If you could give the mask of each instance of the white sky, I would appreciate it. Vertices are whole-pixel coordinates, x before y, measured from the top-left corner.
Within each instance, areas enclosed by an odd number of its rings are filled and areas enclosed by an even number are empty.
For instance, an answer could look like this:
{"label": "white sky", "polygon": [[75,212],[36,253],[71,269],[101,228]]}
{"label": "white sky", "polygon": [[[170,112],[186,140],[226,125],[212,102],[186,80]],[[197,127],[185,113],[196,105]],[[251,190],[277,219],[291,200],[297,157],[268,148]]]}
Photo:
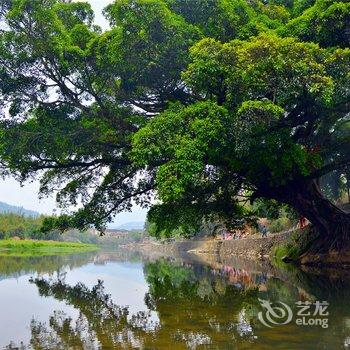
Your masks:
{"label": "white sky", "polygon": [[[0,180],[0,201],[13,205],[22,206],[27,209],[35,210],[41,213],[50,214],[56,207],[54,198],[46,198],[42,200],[38,200],[38,190],[39,186],[38,182],[27,183],[22,187],[13,178],[8,178],[4,180]],[[146,210],[140,208],[135,206],[131,212],[121,213],[116,216],[114,223],[118,225],[133,221],[144,221],[146,216]],[[87,0],[91,5],[94,10],[96,23],[105,29],[108,25],[108,23],[102,15],[102,11],[105,6],[112,1],[108,0]]]}

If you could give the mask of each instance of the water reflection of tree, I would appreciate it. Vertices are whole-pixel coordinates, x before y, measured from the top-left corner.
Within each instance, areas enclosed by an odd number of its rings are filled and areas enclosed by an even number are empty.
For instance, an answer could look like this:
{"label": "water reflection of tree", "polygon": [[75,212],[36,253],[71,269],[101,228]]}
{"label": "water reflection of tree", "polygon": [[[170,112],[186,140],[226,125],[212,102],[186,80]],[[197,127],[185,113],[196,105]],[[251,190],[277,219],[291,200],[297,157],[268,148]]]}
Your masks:
{"label": "water reflection of tree", "polygon": [[313,267],[304,267],[300,269],[296,267],[289,266],[285,271],[285,278],[295,285],[300,293],[298,300],[304,300],[308,298],[312,300],[325,301],[329,302],[329,313],[328,317],[329,329],[318,332],[319,344],[322,344],[322,348],[327,349],[348,349],[350,345],[350,269],[334,268],[328,269]]}
{"label": "water reflection of tree", "polygon": [[0,255],[0,279],[11,277],[19,277],[26,274],[32,274],[36,273],[41,274],[49,273],[50,274],[61,271],[66,268],[70,268],[70,269],[82,266],[89,262],[96,253],[84,253],[68,255],[45,256],[19,257]]}
{"label": "water reflection of tree", "polygon": [[30,326],[32,335],[30,346],[36,349],[84,349],[105,348],[109,349],[130,348],[166,348],[167,344],[174,344],[174,349],[195,348],[200,345],[210,344],[223,344],[235,336],[246,337],[252,337],[252,330],[246,318],[245,310],[250,302],[256,302],[256,290],[243,291],[228,285],[224,278],[219,279],[203,270],[198,276],[190,267],[177,267],[164,261],[153,264],[148,264],[145,269],[150,288],[150,292],[146,298],[150,309],[155,309],[159,317],[159,322],[152,321],[151,312],[140,312],[134,315],[130,315],[128,309],[114,304],[110,296],[106,294],[101,281],[91,289],[80,283],[75,286],[70,286],[62,280],[33,279],[32,281],[38,288],[40,295],[44,297],[53,297],[79,310],[79,316],[76,321],[61,312],[55,312],[50,318],[48,324],[33,320]]}
{"label": "water reflection of tree", "polygon": [[[174,264],[164,260],[159,260],[154,263],[146,263],[144,271],[150,290],[147,299],[155,302],[166,299],[171,302],[184,298],[195,298],[199,301],[214,303],[218,302],[226,296],[230,298],[230,291],[237,293],[246,297],[250,295],[256,296],[256,285],[252,284],[251,285],[235,284],[230,281],[229,275],[224,272],[220,273],[216,270],[210,268],[210,267],[197,264],[192,265],[188,264],[184,266]],[[236,271],[237,276],[240,273]]]}
{"label": "water reflection of tree", "polygon": [[253,329],[251,324],[252,316],[251,309],[256,308],[258,301],[258,289],[254,286],[235,285],[231,283],[229,277],[225,272],[221,273],[206,266],[197,264],[181,266],[162,260],[146,264],[144,271],[149,287],[149,292],[146,296],[146,303],[152,309],[157,311],[160,320],[158,334],[165,338],[178,340],[186,343],[188,347],[204,344],[214,344],[220,349],[233,343],[235,339],[253,339]]}
{"label": "water reflection of tree", "polygon": [[[150,313],[140,312],[134,315],[129,315],[128,309],[114,304],[110,296],[106,294],[101,280],[91,290],[81,283],[71,286],[60,280],[52,281],[38,278],[30,281],[38,287],[39,294],[44,297],[53,297],[57,300],[62,301],[80,311],[78,320],[74,320],[62,312],[55,312],[50,318],[48,324],[38,322],[34,320],[30,324],[31,332],[31,339],[30,344],[31,348],[40,349],[91,349],[102,348],[106,349],[131,348],[137,347],[143,344],[147,339],[148,330],[154,330],[157,326],[150,318]],[[148,336],[152,338],[152,331]]]}
{"label": "water reflection of tree", "polygon": [[[244,270],[232,268],[228,269],[224,267],[218,271],[202,265],[182,266],[171,264],[165,261],[145,265],[145,274],[150,285],[150,290],[147,300],[148,305],[159,312],[161,330],[176,325],[179,330],[190,329],[192,324],[197,324],[199,329],[203,329],[216,344],[233,336],[241,341],[247,340],[246,334],[251,342],[253,334],[259,337],[258,343],[267,348],[278,347],[276,340],[284,341],[288,340],[296,342],[293,348],[301,347],[304,339],[309,338],[310,348],[340,349],[346,340],[350,338],[350,307],[350,279],[344,271],[336,270],[321,274],[307,273],[297,269],[293,274],[286,275],[284,280],[274,277],[267,278],[264,273],[251,273],[248,279]],[[330,305],[329,310],[329,329],[314,329],[307,326],[301,327],[292,324],[269,331],[258,322],[256,322],[257,314],[261,310],[257,297],[275,302],[284,301],[296,312],[295,302],[300,300],[317,301],[328,301]],[[170,312],[175,302],[183,311]],[[213,325],[220,330],[220,334],[216,334],[207,325]],[[264,289],[260,288],[264,284]]]}
{"label": "water reflection of tree", "polygon": [[[330,329],[317,332],[306,327],[301,328],[291,324],[272,330],[266,330],[256,319],[258,308],[258,297],[276,301],[283,300],[291,305],[302,296],[298,294],[301,288],[322,293],[314,296],[321,300],[324,295],[317,286],[319,279],[313,280],[310,276],[298,275],[294,288],[278,279],[252,275],[246,286],[232,282],[227,269],[216,270],[200,265],[183,264],[179,265],[163,260],[146,264],[144,270],[145,276],[149,285],[149,292],[146,296],[146,303],[150,310],[156,311],[159,320],[154,322],[150,312],[141,312],[130,316],[128,309],[115,304],[105,291],[101,282],[91,289],[82,284],[71,286],[60,280],[53,281],[42,279],[32,279],[42,297],[53,297],[70,305],[79,311],[79,316],[75,321],[61,312],[55,312],[50,318],[47,324],[33,320],[31,324],[32,339],[30,343],[31,347],[38,349],[94,349],[98,348],[115,349],[125,348],[168,349],[171,343],[171,349],[199,349],[203,348],[218,349],[233,348],[234,344],[252,347],[254,343],[259,346],[283,348],[283,341],[290,340],[295,342],[293,349],[301,348],[304,338],[309,338],[310,348],[318,348],[321,343],[330,349],[334,349],[342,343],[348,334],[344,322],[344,311],[340,307],[347,309],[344,291],[338,293],[336,289],[331,302],[330,319]],[[266,291],[259,291],[259,282],[267,285]],[[235,282],[240,272],[236,270],[235,275]],[[336,345],[334,336],[336,331],[338,336]]]}

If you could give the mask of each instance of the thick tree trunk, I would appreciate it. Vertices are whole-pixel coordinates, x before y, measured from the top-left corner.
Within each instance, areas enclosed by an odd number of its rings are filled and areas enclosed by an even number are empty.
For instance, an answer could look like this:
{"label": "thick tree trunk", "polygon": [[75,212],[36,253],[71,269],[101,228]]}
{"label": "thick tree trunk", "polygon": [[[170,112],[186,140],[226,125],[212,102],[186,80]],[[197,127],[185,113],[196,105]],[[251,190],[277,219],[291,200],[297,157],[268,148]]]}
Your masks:
{"label": "thick tree trunk", "polygon": [[286,187],[278,189],[274,194],[275,199],[287,203],[296,209],[300,215],[304,216],[312,223],[318,234],[316,240],[312,245],[311,249],[315,252],[324,252],[332,250],[340,251],[345,249],[349,249],[350,243],[350,214],[344,212],[324,197],[321,192],[317,180],[303,180]]}

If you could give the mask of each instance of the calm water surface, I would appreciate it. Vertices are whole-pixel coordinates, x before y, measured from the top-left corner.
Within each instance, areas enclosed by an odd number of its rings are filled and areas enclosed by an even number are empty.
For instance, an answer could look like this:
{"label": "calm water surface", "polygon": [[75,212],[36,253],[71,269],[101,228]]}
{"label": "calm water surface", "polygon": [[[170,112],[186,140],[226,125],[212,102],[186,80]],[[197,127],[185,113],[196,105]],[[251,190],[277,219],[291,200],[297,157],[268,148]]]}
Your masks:
{"label": "calm water surface", "polygon": [[[197,258],[148,260],[123,252],[100,252],[66,256],[38,257],[0,257],[0,349],[259,349],[311,349],[350,349],[350,279],[346,272],[330,271],[326,274],[319,271],[304,272],[298,270],[276,268],[267,263],[260,264],[239,259],[220,262],[212,258],[200,262]],[[305,316],[298,315],[306,305]]]}

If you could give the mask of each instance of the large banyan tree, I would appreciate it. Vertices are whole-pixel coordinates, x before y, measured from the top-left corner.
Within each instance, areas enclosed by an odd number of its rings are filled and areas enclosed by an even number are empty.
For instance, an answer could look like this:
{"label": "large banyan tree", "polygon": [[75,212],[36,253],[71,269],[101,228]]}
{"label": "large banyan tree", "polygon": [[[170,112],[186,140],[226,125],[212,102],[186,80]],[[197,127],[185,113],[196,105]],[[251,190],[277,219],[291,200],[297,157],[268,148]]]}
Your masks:
{"label": "large banyan tree", "polygon": [[320,189],[319,178],[333,171],[346,172],[350,164],[350,5],[348,1],[316,0],[265,1],[225,0],[117,0],[104,10],[111,29],[103,31],[93,23],[93,12],[87,3],[55,0],[2,0],[0,7],[1,22],[0,45],[0,99],[2,115],[0,129],[0,156],[2,173],[14,175],[21,181],[39,177],[41,195],[57,192],[57,201],[65,209],[77,205],[79,209],[70,216],[63,215],[53,221],[62,228],[94,226],[100,230],[118,212],[130,209],[133,203],[151,207],[150,219],[157,222],[159,228],[181,226],[190,227],[204,219],[219,218],[232,225],[245,214],[240,202],[243,197],[273,199],[289,205],[310,220],[319,233],[324,247],[345,246],[350,232],[350,216],[325,199]]}

